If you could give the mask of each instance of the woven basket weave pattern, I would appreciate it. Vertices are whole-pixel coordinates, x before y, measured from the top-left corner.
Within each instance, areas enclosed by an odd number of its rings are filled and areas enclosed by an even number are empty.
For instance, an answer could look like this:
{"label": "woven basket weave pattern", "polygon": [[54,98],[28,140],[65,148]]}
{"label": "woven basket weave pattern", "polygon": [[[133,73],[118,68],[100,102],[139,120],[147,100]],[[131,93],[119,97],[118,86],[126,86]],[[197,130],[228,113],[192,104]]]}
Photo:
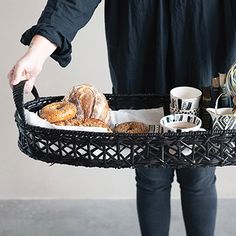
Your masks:
{"label": "woven basket weave pattern", "polygon": [[[73,131],[49,129],[26,125],[19,110],[21,109],[19,104],[23,99],[21,98],[22,88],[18,87],[14,91],[15,102],[18,109],[15,114],[15,118],[19,132],[19,137],[18,144],[21,151],[32,158],[49,163],[55,163],[72,165],[76,166],[112,168],[136,168],[141,166],[154,167],[169,167],[176,168],[217,166],[236,165],[236,157],[235,153],[236,147],[236,131],[230,131],[199,132],[181,133],[155,134],[130,134],[102,133]],[[115,110],[123,108],[129,108],[133,109],[157,107],[164,106],[165,108],[169,106],[169,98],[164,96],[152,95],[110,95],[106,94],[110,107]],[[54,97],[38,98],[25,104],[24,107],[29,110],[35,112],[39,111],[44,105],[52,102],[59,101],[64,97]],[[191,153],[185,156],[182,150],[187,150]]]}

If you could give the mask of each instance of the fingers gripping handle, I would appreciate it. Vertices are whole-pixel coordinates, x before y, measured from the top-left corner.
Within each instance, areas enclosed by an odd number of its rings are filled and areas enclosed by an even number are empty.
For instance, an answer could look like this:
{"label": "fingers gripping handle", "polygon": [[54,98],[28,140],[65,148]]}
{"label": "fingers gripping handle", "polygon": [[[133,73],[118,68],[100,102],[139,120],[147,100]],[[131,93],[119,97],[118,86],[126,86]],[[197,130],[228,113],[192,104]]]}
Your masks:
{"label": "fingers gripping handle", "polygon": [[[16,108],[18,113],[19,113],[20,117],[25,125],[26,121],[25,123],[24,105],[24,87],[27,80],[23,80],[25,81],[22,81],[16,85],[13,86],[13,97]],[[35,100],[39,99],[39,96],[37,90],[34,86],[31,92],[35,98]]]}

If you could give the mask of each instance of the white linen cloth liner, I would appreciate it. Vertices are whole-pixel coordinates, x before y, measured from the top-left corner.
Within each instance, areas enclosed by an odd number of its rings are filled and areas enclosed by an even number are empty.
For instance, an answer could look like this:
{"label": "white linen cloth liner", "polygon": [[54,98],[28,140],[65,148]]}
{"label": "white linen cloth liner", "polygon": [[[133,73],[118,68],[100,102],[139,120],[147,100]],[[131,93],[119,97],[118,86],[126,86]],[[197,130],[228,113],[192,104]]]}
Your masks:
{"label": "white linen cloth liner", "polygon": [[[111,127],[113,127],[117,124],[130,121],[137,121],[142,122],[148,125],[159,125],[160,120],[164,115],[163,107],[159,107],[161,108],[143,109],[135,110],[123,109],[115,111],[111,110],[110,112],[111,116]],[[53,129],[74,130],[81,131],[102,132],[108,132],[106,128],[94,127],[71,126],[59,126],[52,124],[45,120],[39,117],[36,113],[28,111],[26,108],[25,111],[24,109],[25,115],[26,123],[30,125]]]}
{"label": "white linen cloth liner", "polygon": [[[116,111],[111,111],[111,126],[114,126],[116,124],[129,121],[137,121],[145,123],[145,124],[154,126],[154,129],[152,126],[152,132],[159,131],[159,124],[160,120],[164,115],[163,107],[159,107],[161,108],[146,109],[132,110],[124,109]],[[108,132],[106,128],[90,127],[68,126],[60,126],[54,125],[45,120],[41,118],[35,113],[29,111],[25,109],[25,115],[26,123],[31,125],[54,129],[73,130],[81,131],[104,132]],[[103,158],[103,150],[100,150],[99,148],[92,145],[86,145],[77,150],[78,155],[87,155],[89,150],[94,150],[92,155],[97,157],[95,158]],[[50,148],[47,152],[54,154],[58,152],[58,155],[67,156],[73,149],[73,144],[67,146],[59,151],[59,144],[57,140],[55,143],[51,144]],[[127,156],[131,153],[131,149],[128,147],[120,147],[119,153],[121,157],[125,158]],[[134,144],[135,154],[141,153],[144,149]],[[45,145],[38,141],[36,145],[38,145],[41,149]],[[109,149],[110,154],[113,155],[116,150]],[[44,149],[42,149],[42,153],[47,151]],[[109,158],[108,154],[106,158]]]}

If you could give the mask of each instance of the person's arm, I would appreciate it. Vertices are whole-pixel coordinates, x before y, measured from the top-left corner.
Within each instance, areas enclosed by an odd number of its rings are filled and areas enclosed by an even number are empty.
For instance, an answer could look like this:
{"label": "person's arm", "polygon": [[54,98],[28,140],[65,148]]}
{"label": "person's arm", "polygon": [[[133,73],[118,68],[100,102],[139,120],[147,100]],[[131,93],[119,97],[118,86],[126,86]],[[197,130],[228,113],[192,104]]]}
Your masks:
{"label": "person's arm", "polygon": [[21,42],[26,45],[30,45],[30,46],[26,53],[15,65],[8,75],[9,81],[11,86],[18,83],[24,79],[30,79],[26,84],[27,89],[25,90],[28,92],[32,89],[35,79],[40,72],[46,59],[50,56],[57,61],[63,67],[67,66],[71,60],[71,54],[72,50],[71,43],[79,29],[86,25],[86,24],[92,16],[94,11],[101,0],[48,0],[46,6],[39,19],[37,24],[28,30],[22,35]]}
{"label": "person's arm", "polygon": [[11,87],[17,84],[21,81],[26,79],[28,80],[25,86],[25,90],[27,93],[31,91],[34,84],[36,78],[41,71],[44,63],[49,56],[54,52],[57,47],[56,45],[52,43],[47,39],[42,36],[38,35],[35,35],[32,39],[29,47],[25,54],[18,61],[13,67],[11,71],[9,72],[8,76],[9,82]]}

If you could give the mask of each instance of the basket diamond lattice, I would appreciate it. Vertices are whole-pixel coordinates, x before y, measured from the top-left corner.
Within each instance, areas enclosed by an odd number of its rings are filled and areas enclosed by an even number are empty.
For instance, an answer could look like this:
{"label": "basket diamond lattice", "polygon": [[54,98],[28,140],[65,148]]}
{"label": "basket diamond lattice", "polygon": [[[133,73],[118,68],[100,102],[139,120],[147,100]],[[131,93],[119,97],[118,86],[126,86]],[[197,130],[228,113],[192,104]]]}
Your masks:
{"label": "basket diamond lattice", "polygon": [[[14,87],[13,95],[17,110],[15,114],[15,119],[19,132],[19,136],[18,145],[21,151],[31,158],[53,164],[55,163],[89,167],[118,168],[136,168],[141,166],[152,167],[191,168],[199,167],[220,166],[236,165],[236,130],[220,131],[202,131],[185,133],[143,134],[100,133],[49,129],[33,126],[26,124],[23,109],[24,108],[37,113],[44,105],[53,102],[62,100],[63,96],[40,98],[35,87],[32,91],[35,97],[35,99],[23,105],[23,94],[24,82],[22,82]],[[106,94],[110,106],[114,111],[123,108],[138,109],[143,108],[164,107],[167,114],[169,103],[169,97],[152,94],[146,95],[114,95]]]}

